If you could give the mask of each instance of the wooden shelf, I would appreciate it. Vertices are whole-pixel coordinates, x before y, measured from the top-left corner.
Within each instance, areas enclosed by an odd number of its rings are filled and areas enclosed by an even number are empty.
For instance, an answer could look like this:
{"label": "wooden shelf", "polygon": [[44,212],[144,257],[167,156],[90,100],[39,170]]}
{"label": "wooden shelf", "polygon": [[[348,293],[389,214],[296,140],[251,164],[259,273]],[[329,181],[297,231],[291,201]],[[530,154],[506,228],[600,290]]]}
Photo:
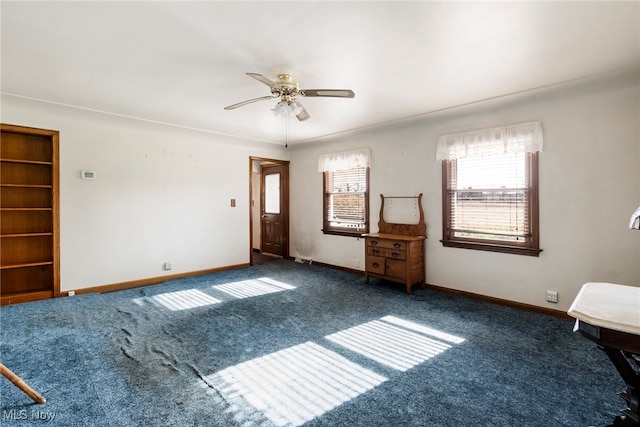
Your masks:
{"label": "wooden shelf", "polygon": [[5,183],[1,183],[0,187],[21,188],[42,188],[49,189],[53,188],[53,186],[49,184],[25,184]]}
{"label": "wooden shelf", "polygon": [[0,158],[0,161],[4,162],[13,163],[27,164],[48,165],[53,165],[53,162],[49,161],[42,161],[30,160],[16,159]]}
{"label": "wooden shelf", "polygon": [[32,233],[11,233],[1,234],[0,237],[3,238],[27,237],[49,236],[51,236],[54,234],[51,232],[36,232]]}
{"label": "wooden shelf", "polygon": [[52,211],[52,207],[37,207],[33,208],[25,207],[11,207],[9,208],[4,207],[0,208],[1,211]]}
{"label": "wooden shelf", "polygon": [[54,292],[50,290],[42,290],[38,291],[20,292],[7,293],[3,293],[0,297],[0,305],[5,305],[21,303],[29,302],[44,299],[49,299],[55,296]]}
{"label": "wooden shelf", "polygon": [[28,263],[14,264],[4,265],[0,266],[0,270],[11,269],[23,268],[30,267],[35,267],[47,265],[53,265],[53,261],[43,261],[39,262],[34,262]]}

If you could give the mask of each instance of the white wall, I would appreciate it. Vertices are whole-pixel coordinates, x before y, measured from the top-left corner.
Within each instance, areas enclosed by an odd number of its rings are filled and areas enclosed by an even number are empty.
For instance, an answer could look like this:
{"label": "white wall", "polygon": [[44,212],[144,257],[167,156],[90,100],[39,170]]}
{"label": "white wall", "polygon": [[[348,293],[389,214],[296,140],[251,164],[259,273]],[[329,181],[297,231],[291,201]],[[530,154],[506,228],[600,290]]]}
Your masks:
{"label": "white wall", "polygon": [[[249,231],[249,156],[256,156],[288,160],[288,152],[278,145],[251,143],[222,136],[7,96],[2,96],[2,123],[60,130],[60,197],[61,291],[65,291],[220,267],[248,263],[251,246]],[[98,179],[90,181],[80,179],[80,170],[94,170]],[[164,261],[172,262],[172,271],[162,271]],[[229,207],[231,198],[237,199],[236,208]]]}
{"label": "white wall", "polygon": [[[639,75],[636,71],[585,83],[569,85],[476,104],[426,116],[422,119],[328,141],[309,143],[295,146],[291,154],[291,234],[292,238],[291,255],[351,268],[363,270],[364,244],[360,239],[322,234],[322,178],[316,167],[319,154],[365,147],[371,147],[372,163],[370,176],[372,233],[376,231],[380,202],[379,195],[414,195],[424,193],[423,201],[429,236],[426,243],[426,274],[428,283],[493,297],[560,310],[567,310],[582,284],[589,281],[604,281],[640,286],[640,232],[628,230],[629,217],[640,204],[640,100]],[[543,122],[545,146],[540,156],[540,238],[543,251],[539,257],[532,257],[444,247],[439,241],[442,237],[441,186],[441,164],[435,161],[437,137],[442,134],[534,120]],[[559,304],[547,303],[544,298],[547,288],[559,291]]]}

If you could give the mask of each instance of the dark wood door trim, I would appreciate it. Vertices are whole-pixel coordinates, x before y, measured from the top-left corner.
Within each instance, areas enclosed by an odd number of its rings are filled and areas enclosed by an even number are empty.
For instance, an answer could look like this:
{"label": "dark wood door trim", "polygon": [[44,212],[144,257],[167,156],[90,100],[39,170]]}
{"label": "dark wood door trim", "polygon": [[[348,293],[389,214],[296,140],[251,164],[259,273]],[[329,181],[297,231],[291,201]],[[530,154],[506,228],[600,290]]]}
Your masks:
{"label": "dark wood door trim", "polygon": [[270,163],[274,165],[280,165],[284,166],[283,177],[281,184],[283,187],[282,201],[283,213],[283,258],[290,259],[289,218],[289,167],[290,161],[260,157],[251,156],[249,160],[249,242],[250,264],[253,265],[253,215],[252,202],[257,195],[253,195],[252,182],[253,166],[254,162],[259,164],[264,163]]}

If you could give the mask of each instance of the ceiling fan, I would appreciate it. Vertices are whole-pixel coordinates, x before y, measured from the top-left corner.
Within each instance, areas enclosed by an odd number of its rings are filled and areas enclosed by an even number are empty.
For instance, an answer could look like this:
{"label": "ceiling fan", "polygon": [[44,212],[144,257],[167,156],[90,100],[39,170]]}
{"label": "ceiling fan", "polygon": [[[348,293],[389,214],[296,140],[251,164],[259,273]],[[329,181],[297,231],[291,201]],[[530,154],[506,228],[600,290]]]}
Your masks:
{"label": "ceiling fan", "polygon": [[295,114],[299,121],[303,121],[310,118],[309,114],[301,103],[297,98],[298,96],[305,97],[326,97],[353,98],[355,95],[353,91],[349,89],[300,89],[298,83],[294,81],[290,74],[279,74],[276,82],[258,73],[245,73],[249,76],[269,86],[271,91],[271,95],[251,99],[227,106],[224,110],[231,110],[255,102],[268,99],[280,98],[280,101],[272,111],[277,115],[284,115]]}

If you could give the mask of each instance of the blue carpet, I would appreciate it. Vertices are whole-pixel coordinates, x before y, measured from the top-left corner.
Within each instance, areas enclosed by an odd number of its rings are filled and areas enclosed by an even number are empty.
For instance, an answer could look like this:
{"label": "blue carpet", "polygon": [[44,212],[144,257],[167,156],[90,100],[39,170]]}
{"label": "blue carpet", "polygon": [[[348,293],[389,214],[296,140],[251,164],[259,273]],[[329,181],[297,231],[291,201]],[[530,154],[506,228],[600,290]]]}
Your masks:
{"label": "blue carpet", "polygon": [[418,288],[411,297],[405,294],[402,286],[374,279],[366,286],[361,275],[281,260],[241,269],[169,281],[159,285],[104,294],[92,294],[0,307],[2,362],[48,399],[38,406],[6,379],[0,378],[1,424],[9,426],[400,426],[584,426],[609,424],[624,402],[615,395],[625,387],[605,355],[586,339],[572,332],[572,321]]}

